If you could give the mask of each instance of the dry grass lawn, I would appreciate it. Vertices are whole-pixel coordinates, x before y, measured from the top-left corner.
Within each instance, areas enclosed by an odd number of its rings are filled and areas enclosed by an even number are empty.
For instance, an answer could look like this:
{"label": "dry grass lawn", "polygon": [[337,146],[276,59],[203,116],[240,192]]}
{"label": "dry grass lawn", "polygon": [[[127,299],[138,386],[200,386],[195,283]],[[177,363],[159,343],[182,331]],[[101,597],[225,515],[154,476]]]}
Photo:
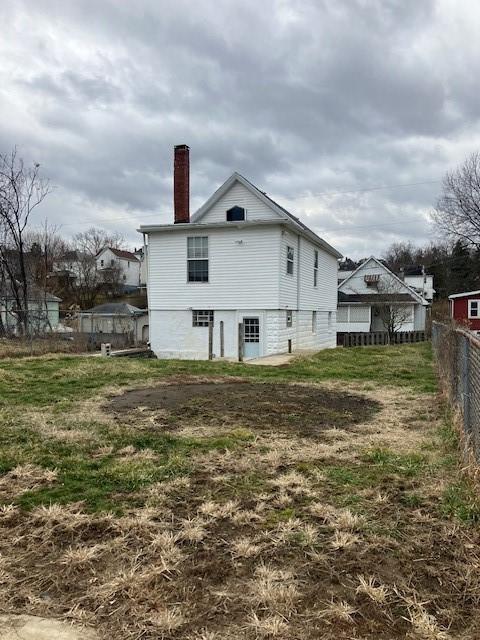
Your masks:
{"label": "dry grass lawn", "polygon": [[[258,638],[288,639],[473,640],[480,637],[480,507],[473,488],[462,472],[455,434],[441,397],[419,384],[400,385],[362,378],[330,382],[293,376],[296,366],[303,372],[311,363],[294,363],[283,371],[233,375],[214,368],[194,375],[184,371],[113,385],[113,362],[104,361],[104,385],[98,383],[98,363],[73,357],[74,363],[58,361],[63,397],[19,402],[13,398],[1,408],[2,444],[0,465],[0,614],[17,613],[63,619],[95,629],[100,637],[128,639],[251,640]],[[78,367],[97,382],[89,392],[65,394],[67,380],[79,375]],[[3,364],[0,371],[22,393],[29,372]],[[371,352],[396,366],[397,349],[377,348]],[[422,357],[422,370],[430,367],[428,351],[409,347],[413,362]],[[127,364],[123,367],[143,367],[151,374],[152,363]]]}

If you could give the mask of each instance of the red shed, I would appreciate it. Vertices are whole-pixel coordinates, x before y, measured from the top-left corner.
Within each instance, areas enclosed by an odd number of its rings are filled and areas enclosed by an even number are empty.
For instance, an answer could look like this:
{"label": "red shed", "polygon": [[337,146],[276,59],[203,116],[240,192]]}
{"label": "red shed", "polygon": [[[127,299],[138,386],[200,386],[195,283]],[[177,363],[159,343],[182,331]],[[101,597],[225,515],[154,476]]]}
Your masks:
{"label": "red shed", "polygon": [[455,294],[449,296],[450,304],[450,315],[456,322],[467,325],[471,330],[480,331],[480,290],[474,291]]}

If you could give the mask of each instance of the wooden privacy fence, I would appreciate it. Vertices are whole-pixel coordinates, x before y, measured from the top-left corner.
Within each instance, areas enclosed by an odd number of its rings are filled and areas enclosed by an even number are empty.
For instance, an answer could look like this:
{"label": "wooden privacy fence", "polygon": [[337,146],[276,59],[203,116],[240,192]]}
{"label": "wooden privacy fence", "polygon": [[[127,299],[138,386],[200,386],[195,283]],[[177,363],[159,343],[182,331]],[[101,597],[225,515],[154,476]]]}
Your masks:
{"label": "wooden privacy fence", "polygon": [[337,344],[345,347],[368,346],[394,344],[402,344],[422,342],[427,339],[425,331],[408,331],[395,333],[392,342],[389,341],[389,337],[387,332],[372,332],[368,333],[364,332],[352,333],[337,333]]}

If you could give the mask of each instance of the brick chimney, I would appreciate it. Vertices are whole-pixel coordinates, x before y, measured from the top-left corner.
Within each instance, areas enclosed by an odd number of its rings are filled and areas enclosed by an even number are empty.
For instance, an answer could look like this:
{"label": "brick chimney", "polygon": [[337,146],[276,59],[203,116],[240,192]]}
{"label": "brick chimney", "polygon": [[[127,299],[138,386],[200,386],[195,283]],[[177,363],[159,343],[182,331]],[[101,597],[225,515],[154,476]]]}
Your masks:
{"label": "brick chimney", "polygon": [[190,223],[189,202],[189,147],[186,145],[176,145],[174,148],[174,223]]}

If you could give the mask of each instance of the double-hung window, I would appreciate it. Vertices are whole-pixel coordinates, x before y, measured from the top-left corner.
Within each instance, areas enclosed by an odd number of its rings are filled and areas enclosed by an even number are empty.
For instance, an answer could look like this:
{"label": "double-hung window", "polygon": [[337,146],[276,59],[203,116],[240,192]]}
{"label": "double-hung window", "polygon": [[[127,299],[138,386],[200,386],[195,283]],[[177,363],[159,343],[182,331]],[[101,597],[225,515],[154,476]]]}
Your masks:
{"label": "double-hung window", "polygon": [[208,237],[195,236],[195,237],[187,237],[187,282],[208,282],[209,271],[208,250]]}
{"label": "double-hung window", "polygon": [[314,250],[314,271],[313,273],[314,287],[317,287],[318,281],[318,259],[319,257],[318,250]]}
{"label": "double-hung window", "polygon": [[292,275],[293,275],[294,271],[294,248],[290,246],[287,246],[287,261],[286,270],[287,274]]}
{"label": "double-hung window", "polygon": [[480,318],[480,300],[469,300],[468,303],[468,317],[472,319],[475,318]]}
{"label": "double-hung window", "polygon": [[293,323],[293,314],[291,310],[287,310],[286,313],[286,327],[292,327]]}

